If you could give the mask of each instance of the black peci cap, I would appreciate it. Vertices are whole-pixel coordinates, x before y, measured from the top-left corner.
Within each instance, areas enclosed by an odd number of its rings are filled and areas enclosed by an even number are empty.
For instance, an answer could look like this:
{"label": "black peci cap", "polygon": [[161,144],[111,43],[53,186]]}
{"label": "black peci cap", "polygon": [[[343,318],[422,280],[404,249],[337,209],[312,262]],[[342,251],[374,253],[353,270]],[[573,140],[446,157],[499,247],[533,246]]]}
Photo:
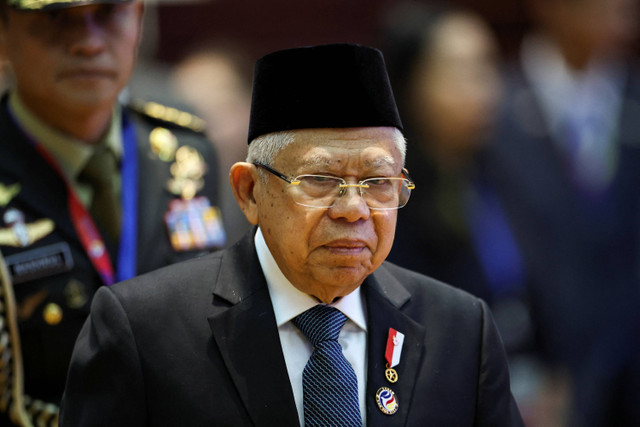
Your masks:
{"label": "black peci cap", "polygon": [[249,143],[258,136],[277,131],[314,128],[374,127],[381,126],[395,127],[403,130],[382,54],[378,49],[354,44],[332,44],[283,50],[266,55],[257,61],[254,72],[253,90],[248,139]]}

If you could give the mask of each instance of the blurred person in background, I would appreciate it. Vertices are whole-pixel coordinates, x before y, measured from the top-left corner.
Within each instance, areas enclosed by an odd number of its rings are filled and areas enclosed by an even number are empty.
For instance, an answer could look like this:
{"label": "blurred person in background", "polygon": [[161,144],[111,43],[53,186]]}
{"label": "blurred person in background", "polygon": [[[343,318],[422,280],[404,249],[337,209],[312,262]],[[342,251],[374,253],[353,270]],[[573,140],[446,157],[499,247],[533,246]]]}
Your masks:
{"label": "blurred person in background", "polygon": [[640,192],[640,76],[632,54],[638,35],[638,0],[529,0],[534,25],[523,41],[518,59],[506,71],[506,95],[490,156],[492,178],[503,200],[521,246],[531,281],[530,294],[545,362],[558,381],[566,375],[570,398],[560,422],[567,425],[594,426],[640,425],[640,323],[638,306],[640,302]]}
{"label": "blurred person in background", "polygon": [[1,53],[10,69],[12,85],[0,101],[0,317],[0,359],[3,365],[0,380],[0,425],[57,425],[59,404],[75,339],[88,314],[96,289],[173,262],[195,256],[224,243],[224,233],[217,208],[217,178],[216,159],[212,144],[204,137],[202,120],[162,104],[118,100],[135,67],[144,6],[140,0],[38,1],[2,0],[0,4]]}
{"label": "blurred person in background", "polygon": [[423,189],[399,215],[395,242],[389,258],[395,263],[433,276],[485,299],[492,307],[507,350],[513,352],[521,350],[529,344],[530,325],[525,303],[525,273],[518,247],[501,204],[486,177],[484,154],[492,132],[501,91],[498,48],[492,32],[480,17],[469,11],[442,5],[429,5],[412,2],[399,4],[389,13],[383,42],[391,79],[396,91],[399,106],[404,118],[409,153],[407,167],[412,177]]}
{"label": "blurred person in background", "polygon": [[176,94],[189,103],[206,122],[206,132],[210,140],[215,144],[219,159],[219,177],[222,215],[227,235],[227,242],[232,243],[242,236],[250,227],[250,223],[245,218],[235,201],[231,187],[228,183],[230,166],[246,158],[246,146],[245,141],[248,127],[251,100],[252,64],[242,47],[229,43],[220,43],[205,44],[193,50],[174,66],[169,78]]}
{"label": "blurred person in background", "polygon": [[422,182],[425,191],[413,198],[416,203],[398,214],[407,219],[398,225],[396,242],[391,254],[394,261],[431,274],[442,280],[463,288],[487,300],[491,300],[491,292],[486,283],[479,283],[476,278],[482,267],[473,246],[473,237],[467,213],[476,181],[481,178],[478,162],[479,155],[487,142],[499,96],[499,83],[495,41],[486,25],[477,16],[465,11],[444,7],[427,6],[414,2],[402,4],[391,11],[385,38],[385,54],[407,131],[408,149],[412,154],[406,166],[416,182]]}

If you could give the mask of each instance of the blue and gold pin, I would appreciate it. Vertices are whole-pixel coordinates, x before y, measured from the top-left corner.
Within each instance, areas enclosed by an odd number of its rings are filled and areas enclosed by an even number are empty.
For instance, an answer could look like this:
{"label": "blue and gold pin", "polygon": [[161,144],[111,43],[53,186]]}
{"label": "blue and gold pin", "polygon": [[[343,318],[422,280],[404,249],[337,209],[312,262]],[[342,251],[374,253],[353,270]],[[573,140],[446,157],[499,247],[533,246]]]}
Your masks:
{"label": "blue and gold pin", "polygon": [[376,396],[376,402],[379,408],[384,414],[388,415],[392,415],[396,413],[399,406],[397,397],[391,389],[387,387],[382,387],[377,390]]}

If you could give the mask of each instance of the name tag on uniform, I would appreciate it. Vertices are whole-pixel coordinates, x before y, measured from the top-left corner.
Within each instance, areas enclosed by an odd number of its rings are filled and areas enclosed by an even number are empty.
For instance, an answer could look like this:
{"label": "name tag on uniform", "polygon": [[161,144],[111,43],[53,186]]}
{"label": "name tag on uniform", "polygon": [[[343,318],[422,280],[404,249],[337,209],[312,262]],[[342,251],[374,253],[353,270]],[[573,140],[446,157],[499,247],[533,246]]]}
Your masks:
{"label": "name tag on uniform", "polygon": [[169,209],[164,216],[172,246],[177,251],[185,251],[220,247],[225,244],[226,236],[222,223],[220,210],[216,207],[211,206],[208,198],[202,196],[190,199],[175,199],[170,202]]}
{"label": "name tag on uniform", "polygon": [[73,268],[73,261],[68,243],[64,242],[58,243],[25,251],[5,257],[5,261],[13,283],[16,284],[38,279],[69,271]]}

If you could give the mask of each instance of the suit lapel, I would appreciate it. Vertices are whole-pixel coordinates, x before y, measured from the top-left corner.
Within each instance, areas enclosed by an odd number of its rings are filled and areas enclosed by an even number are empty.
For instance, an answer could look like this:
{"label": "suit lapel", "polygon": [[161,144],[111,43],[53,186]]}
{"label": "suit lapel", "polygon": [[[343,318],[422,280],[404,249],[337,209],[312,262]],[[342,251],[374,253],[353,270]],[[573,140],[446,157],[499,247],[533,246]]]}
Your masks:
{"label": "suit lapel", "polygon": [[[368,318],[368,369],[366,394],[367,410],[367,426],[400,426],[406,424],[415,383],[420,373],[419,368],[425,352],[424,343],[425,328],[406,316],[400,309],[410,299],[410,294],[386,269],[383,264],[373,275],[368,278],[363,286],[367,302]],[[392,384],[385,378],[386,361],[384,356],[390,327],[405,335],[400,362],[395,368],[398,374],[398,381]],[[387,387],[395,393],[398,404],[398,410],[395,414],[389,415],[382,413],[376,402],[376,393],[382,387]]]}
{"label": "suit lapel", "polygon": [[298,416],[282,351],[274,313],[265,280],[252,241],[254,233],[248,233],[242,241],[225,253],[214,293],[214,309],[212,315],[208,317],[213,336],[232,379],[254,424],[261,425],[298,426]]}
{"label": "suit lapel", "polygon": [[[283,355],[268,289],[253,246],[253,233],[249,233],[238,244],[226,251],[215,286],[212,314],[208,318],[213,336],[233,381],[253,422],[258,425],[298,426],[297,412]],[[414,387],[425,352],[424,343],[425,329],[403,313],[400,309],[410,300],[410,294],[382,265],[363,285],[368,311],[368,369],[366,393],[368,426],[398,426],[406,424]],[[385,376],[385,350],[389,328],[394,328],[405,335],[401,360],[396,369],[399,379],[395,384],[388,383]],[[377,406],[375,397],[379,387],[388,387],[395,393],[399,403],[398,413],[386,416]]]}

